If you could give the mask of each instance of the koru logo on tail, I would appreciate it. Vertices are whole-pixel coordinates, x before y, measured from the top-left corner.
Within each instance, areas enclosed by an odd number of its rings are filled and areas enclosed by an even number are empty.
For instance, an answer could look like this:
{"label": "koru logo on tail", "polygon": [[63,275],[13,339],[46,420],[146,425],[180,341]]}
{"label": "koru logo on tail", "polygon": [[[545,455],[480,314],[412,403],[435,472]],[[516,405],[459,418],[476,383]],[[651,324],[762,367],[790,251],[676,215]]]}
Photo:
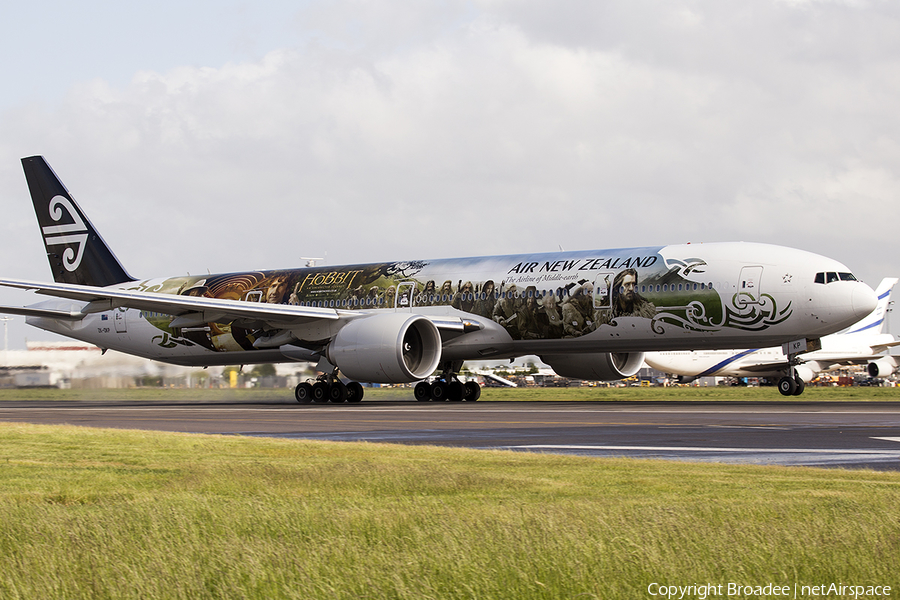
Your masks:
{"label": "koru logo on tail", "polygon": [[49,214],[52,220],[58,222],[64,218],[64,210],[75,223],[42,227],[46,247],[61,245],[77,244],[77,251],[70,246],[63,251],[62,257],[65,268],[73,273],[80,265],[89,234],[86,225],[69,199],[57,194],[52,198],[49,204]]}

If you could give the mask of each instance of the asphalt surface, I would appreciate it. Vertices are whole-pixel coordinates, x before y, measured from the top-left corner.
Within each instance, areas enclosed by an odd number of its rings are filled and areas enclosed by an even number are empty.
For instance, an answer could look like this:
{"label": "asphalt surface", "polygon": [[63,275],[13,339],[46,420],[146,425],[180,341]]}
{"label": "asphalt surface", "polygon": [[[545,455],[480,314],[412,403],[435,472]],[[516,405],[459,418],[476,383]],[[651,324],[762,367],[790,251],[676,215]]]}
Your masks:
{"label": "asphalt surface", "polygon": [[900,403],[892,402],[763,402],[517,402],[419,403],[411,400],[367,401],[353,405],[302,405],[274,395],[272,400],[250,403],[234,401],[213,402],[67,401],[0,401],[0,422],[18,422],[305,439],[422,444],[485,449],[733,463],[819,466],[900,471]]}

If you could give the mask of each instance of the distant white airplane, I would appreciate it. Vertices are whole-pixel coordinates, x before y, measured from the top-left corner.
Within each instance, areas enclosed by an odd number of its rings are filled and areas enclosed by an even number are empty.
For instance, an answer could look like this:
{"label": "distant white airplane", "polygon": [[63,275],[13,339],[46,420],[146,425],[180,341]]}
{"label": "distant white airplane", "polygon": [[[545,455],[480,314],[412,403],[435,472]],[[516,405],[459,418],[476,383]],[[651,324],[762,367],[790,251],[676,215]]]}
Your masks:
{"label": "distant white airplane", "polygon": [[821,349],[799,354],[793,367],[796,385],[792,392],[787,382],[782,386],[783,379],[787,377],[791,368],[782,347],[734,350],[649,352],[645,354],[646,365],[663,372],[678,375],[681,382],[690,382],[697,378],[711,376],[738,377],[763,377],[780,378],[779,389],[785,395],[800,395],[806,384],[822,373],[847,365],[868,364],[868,373],[873,377],[886,377],[898,367],[897,358],[883,354],[891,347],[900,345],[900,340],[883,330],[888,315],[892,289],[897,282],[898,278],[884,278],[877,289],[878,304],[873,312],[845,331],[821,338]]}
{"label": "distant white airplane", "polygon": [[[322,374],[315,383],[301,382],[294,391],[297,401],[360,401],[364,390],[359,382],[413,383],[417,400],[476,400],[481,393],[477,382],[461,382],[457,375],[465,361],[537,355],[563,377],[608,381],[632,376],[642,366],[644,351],[728,348],[790,344],[798,347],[847,327],[875,309],[876,295],[841,263],[816,254],[778,246],[744,243],[691,244],[568,252],[329,266],[137,280],[129,275],[44,159],[37,156],[21,159],[55,283],[4,279],[0,285],[31,290],[56,299],[24,307],[0,307],[0,312],[25,315],[30,325],[126,353],[185,366],[231,365],[310,360]],[[465,229],[466,217],[449,209],[443,229],[420,232],[398,222],[395,230],[415,247],[426,245],[429,236]],[[251,206],[237,216],[262,229],[268,220],[289,218],[286,213],[258,214]],[[297,231],[329,225],[297,215]],[[124,223],[132,235],[143,235],[154,223]],[[598,237],[617,222],[599,219],[594,228]],[[257,236],[252,232],[238,243],[254,244]],[[622,213],[618,218],[634,221],[634,215]],[[339,237],[353,232],[334,230]]]}
{"label": "distant white airplane", "polygon": [[510,380],[501,377],[495,374],[485,371],[476,371],[475,374],[482,377],[485,382],[489,381],[495,384],[505,387],[518,387],[516,383]]}

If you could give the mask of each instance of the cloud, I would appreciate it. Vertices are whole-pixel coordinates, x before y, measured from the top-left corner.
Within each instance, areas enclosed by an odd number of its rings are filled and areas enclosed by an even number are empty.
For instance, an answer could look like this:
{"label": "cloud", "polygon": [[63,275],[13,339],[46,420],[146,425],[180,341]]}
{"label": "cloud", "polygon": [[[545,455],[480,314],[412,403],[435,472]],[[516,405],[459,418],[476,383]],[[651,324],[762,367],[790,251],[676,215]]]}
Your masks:
{"label": "cloud", "polygon": [[16,158],[32,153],[44,153],[132,272],[144,276],[299,265],[301,256],[327,255],[330,264],[385,260],[703,241],[748,240],[796,246],[838,258],[871,282],[896,272],[892,225],[900,217],[896,102],[900,80],[898,9],[888,3],[790,2],[516,2],[486,1],[470,3],[311,3],[295,15],[296,44],[271,49],[259,59],[136,72],[126,85],[100,77],[81,81],[52,102],[22,104],[0,113],[0,186],[12,209],[7,246],[29,248],[20,266],[36,279],[47,274]]}

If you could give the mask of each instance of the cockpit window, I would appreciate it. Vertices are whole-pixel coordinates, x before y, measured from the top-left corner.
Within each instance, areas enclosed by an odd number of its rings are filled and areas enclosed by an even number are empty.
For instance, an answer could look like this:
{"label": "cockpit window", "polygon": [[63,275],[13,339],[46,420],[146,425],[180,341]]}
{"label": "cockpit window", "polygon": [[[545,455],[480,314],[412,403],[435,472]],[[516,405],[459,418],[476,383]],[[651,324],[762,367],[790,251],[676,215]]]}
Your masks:
{"label": "cockpit window", "polygon": [[858,281],[858,279],[851,273],[821,272],[816,274],[815,279],[815,283],[822,284],[827,284],[838,281]]}

